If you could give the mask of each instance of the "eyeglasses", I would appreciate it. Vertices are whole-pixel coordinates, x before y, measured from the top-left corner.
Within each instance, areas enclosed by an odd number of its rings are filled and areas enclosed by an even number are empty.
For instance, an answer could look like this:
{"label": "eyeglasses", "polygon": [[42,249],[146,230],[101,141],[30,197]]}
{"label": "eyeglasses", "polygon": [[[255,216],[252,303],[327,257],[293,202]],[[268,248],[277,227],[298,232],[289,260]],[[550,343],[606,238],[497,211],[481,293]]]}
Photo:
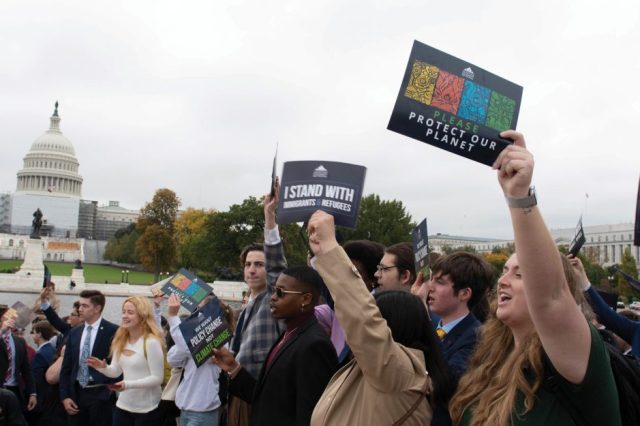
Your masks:
{"label": "eyeglasses", "polygon": [[386,271],[393,268],[397,268],[398,267],[397,265],[389,266],[385,266],[381,264],[378,264],[376,267],[378,272]]}
{"label": "eyeglasses", "polygon": [[286,295],[284,294],[305,294],[305,292],[298,291],[284,290],[283,289],[279,287],[275,287],[275,293],[278,298],[282,298]]}

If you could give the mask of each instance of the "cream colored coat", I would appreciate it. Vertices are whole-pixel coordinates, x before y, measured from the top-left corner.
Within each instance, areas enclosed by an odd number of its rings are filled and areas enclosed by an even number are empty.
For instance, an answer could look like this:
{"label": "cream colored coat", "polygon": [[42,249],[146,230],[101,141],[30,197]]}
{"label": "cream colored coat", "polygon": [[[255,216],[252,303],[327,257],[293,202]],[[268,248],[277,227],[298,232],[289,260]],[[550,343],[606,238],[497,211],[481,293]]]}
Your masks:
{"label": "cream colored coat", "polygon": [[427,374],[422,351],[407,348],[393,341],[391,332],[357,271],[341,247],[337,247],[331,251],[317,258],[316,267],[333,296],[336,315],[345,332],[346,340],[355,358],[334,375],[317,404],[312,415],[311,425],[381,425],[388,426],[393,424],[406,414],[418,399],[423,398],[417,408],[402,425],[430,425],[432,409],[421,391],[426,387],[431,387],[430,379]]}

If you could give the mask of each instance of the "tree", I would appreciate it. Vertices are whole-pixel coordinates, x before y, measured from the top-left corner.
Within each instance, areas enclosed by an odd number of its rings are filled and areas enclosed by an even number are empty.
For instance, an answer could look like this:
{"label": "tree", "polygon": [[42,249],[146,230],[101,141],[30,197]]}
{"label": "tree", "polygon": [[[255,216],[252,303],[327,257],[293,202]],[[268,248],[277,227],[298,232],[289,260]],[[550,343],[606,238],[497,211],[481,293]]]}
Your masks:
{"label": "tree", "polygon": [[[239,256],[244,247],[255,242],[262,242],[264,238],[264,214],[262,200],[252,196],[246,199],[240,204],[232,205],[228,211],[207,215],[203,225],[202,233],[194,244],[194,250],[199,254],[194,260],[193,267],[214,273],[218,277],[241,280],[243,276]],[[297,265],[306,264],[306,249],[303,241],[299,234],[301,228],[296,224],[279,225],[280,233],[289,265]]]}
{"label": "tree", "polygon": [[345,242],[350,240],[365,239],[378,242],[386,246],[401,242],[406,242],[411,241],[411,232],[416,225],[412,222],[411,217],[407,212],[401,201],[395,200],[388,201],[380,199],[379,195],[374,194],[370,194],[362,198],[358,218],[356,229],[351,229],[340,227],[339,231]]}
{"label": "tree", "polygon": [[502,251],[495,252],[495,248],[491,253],[488,253],[483,255],[486,261],[492,265],[495,269],[494,274],[494,282],[496,282],[503,272],[503,268],[509,257],[509,255]]}
{"label": "tree", "polygon": [[157,281],[160,271],[169,269],[176,261],[176,251],[175,226],[180,200],[172,190],[164,188],[156,191],[152,200],[141,209],[141,213],[136,225],[136,229],[140,235],[136,243],[136,251],[144,267],[153,272],[155,281]]}
{"label": "tree", "polygon": [[115,234],[113,238],[109,240],[105,249],[104,258],[107,260],[114,261],[118,263],[135,264],[140,262],[136,253],[136,242],[139,236],[135,223],[132,223],[125,228],[119,229]]}
{"label": "tree", "polygon": [[[623,253],[618,269],[637,280],[638,278],[638,271],[635,260],[632,255],[630,249],[626,248]],[[621,273],[617,272],[616,275],[616,280],[619,290],[619,294],[629,300],[636,298],[640,295],[628,282]]]}
{"label": "tree", "polygon": [[145,268],[154,272],[154,279],[157,283],[160,271],[169,269],[174,263],[176,252],[176,246],[174,236],[157,224],[149,224],[139,238],[136,245],[141,262]]}
{"label": "tree", "polygon": [[199,250],[200,240],[204,235],[206,221],[209,215],[217,214],[214,210],[209,210],[188,208],[176,219],[177,254],[179,265],[188,269],[194,268],[202,254]]}
{"label": "tree", "polygon": [[453,247],[449,245],[445,244],[441,247],[442,252],[447,255],[453,253],[458,252],[462,252],[477,253],[477,251],[475,247],[471,245],[465,245],[461,247]]}

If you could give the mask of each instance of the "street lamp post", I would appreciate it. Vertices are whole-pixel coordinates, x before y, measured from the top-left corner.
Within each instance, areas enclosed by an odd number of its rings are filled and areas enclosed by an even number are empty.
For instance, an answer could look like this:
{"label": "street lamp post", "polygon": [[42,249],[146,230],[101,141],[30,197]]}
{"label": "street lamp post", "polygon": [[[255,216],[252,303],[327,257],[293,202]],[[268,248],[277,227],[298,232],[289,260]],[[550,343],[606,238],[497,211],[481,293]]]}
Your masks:
{"label": "street lamp post", "polygon": [[131,271],[127,270],[124,272],[126,273],[125,277],[125,281],[128,285],[129,281],[129,272]]}
{"label": "street lamp post", "polygon": [[124,283],[124,278],[125,270],[122,270],[121,273],[121,283]]}

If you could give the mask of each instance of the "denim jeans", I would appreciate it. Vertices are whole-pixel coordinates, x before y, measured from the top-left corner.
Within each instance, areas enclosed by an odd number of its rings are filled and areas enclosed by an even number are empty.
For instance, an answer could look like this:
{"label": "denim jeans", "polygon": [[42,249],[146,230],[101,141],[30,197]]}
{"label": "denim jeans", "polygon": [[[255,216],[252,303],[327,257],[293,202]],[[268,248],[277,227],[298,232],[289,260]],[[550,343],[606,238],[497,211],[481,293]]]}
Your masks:
{"label": "denim jeans", "polygon": [[186,410],[182,410],[179,420],[179,426],[218,426],[219,422],[219,409],[216,410],[204,412],[199,412]]}

